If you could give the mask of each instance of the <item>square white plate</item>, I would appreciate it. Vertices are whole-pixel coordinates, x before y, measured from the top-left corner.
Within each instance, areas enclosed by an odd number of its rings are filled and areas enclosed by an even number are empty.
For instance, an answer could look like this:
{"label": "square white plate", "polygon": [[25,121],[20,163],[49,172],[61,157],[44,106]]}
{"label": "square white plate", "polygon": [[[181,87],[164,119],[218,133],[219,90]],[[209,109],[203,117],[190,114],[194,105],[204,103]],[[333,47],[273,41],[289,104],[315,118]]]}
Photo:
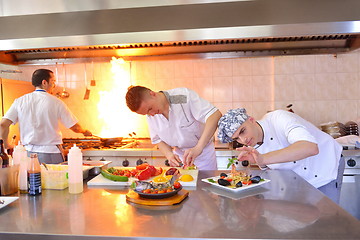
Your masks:
{"label": "square white plate", "polygon": [[0,196],[0,209],[17,200],[20,197],[4,197]]}
{"label": "square white plate", "polygon": [[[266,179],[263,180],[258,183],[253,183],[249,185],[243,185],[242,187],[236,188],[232,188],[225,186],[219,185],[217,182],[217,180],[221,177],[217,176],[215,177],[211,177],[202,179],[202,181],[210,184],[216,187],[233,192],[238,192],[258,187],[266,183],[270,182],[270,180]],[[211,179],[216,182],[210,182],[209,179]]]}

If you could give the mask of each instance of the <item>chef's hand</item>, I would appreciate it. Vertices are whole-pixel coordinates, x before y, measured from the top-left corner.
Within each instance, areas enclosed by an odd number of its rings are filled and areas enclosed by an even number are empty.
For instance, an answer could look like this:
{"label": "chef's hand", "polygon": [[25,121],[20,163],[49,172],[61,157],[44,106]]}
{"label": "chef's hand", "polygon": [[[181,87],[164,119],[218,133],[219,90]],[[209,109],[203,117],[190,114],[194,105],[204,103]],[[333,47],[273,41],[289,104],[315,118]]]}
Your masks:
{"label": "chef's hand", "polygon": [[89,130],[85,130],[83,133],[84,136],[92,136],[92,134]]}
{"label": "chef's hand", "polygon": [[202,149],[195,147],[193,148],[192,148],[185,150],[183,157],[184,159],[184,166],[182,167],[186,168],[194,165],[194,162],[197,157],[202,153]]}
{"label": "chef's hand", "polygon": [[260,166],[266,165],[262,162],[264,161],[263,155],[258,152],[257,150],[250,146],[250,147],[245,146],[243,147],[235,149],[240,152],[238,156],[238,160],[241,161],[249,161],[250,164],[256,164]]}
{"label": "chef's hand", "polygon": [[181,167],[183,165],[181,160],[178,155],[171,153],[173,154],[170,154],[167,156],[166,157],[168,160],[171,167]]}

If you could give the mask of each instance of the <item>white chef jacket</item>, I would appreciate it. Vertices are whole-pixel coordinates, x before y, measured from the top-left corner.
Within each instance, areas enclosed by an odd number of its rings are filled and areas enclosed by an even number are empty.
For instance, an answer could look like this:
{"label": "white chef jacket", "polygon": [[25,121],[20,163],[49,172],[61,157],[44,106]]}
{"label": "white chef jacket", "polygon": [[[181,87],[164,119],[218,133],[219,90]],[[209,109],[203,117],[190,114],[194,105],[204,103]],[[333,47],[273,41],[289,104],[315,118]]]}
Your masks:
{"label": "white chef jacket", "polygon": [[302,140],[317,143],[319,150],[319,154],[298,161],[274,164],[266,165],[271,169],[287,169],[292,170],[301,176],[316,188],[318,188],[336,179],[338,171],[340,156],[341,158],[342,147],[329,135],[322,131],[312,124],[299,116],[290,112],[282,110],[276,110],[265,115],[262,119],[258,121],[264,132],[264,142],[257,150],[262,154],[285,148],[294,143]]}
{"label": "white chef jacket", "polygon": [[62,144],[62,135],[60,130],[59,121],[66,127],[69,128],[75,125],[78,121],[68,108],[65,103],[43,90],[35,90],[34,92],[24,95],[21,97],[16,99],[7,112],[4,117],[12,121],[14,125],[19,121],[20,137],[22,143],[28,151],[48,153],[59,153],[60,151],[56,145]]}
{"label": "white chef jacket", "polygon": [[[203,132],[206,120],[210,116],[218,110],[217,108],[207,101],[201,98],[198,94],[191,90],[186,88],[177,88],[163,92],[170,103],[169,115],[169,119],[167,119],[161,114],[157,114],[153,116],[147,116],[149,127],[151,140],[153,144],[157,144],[162,141],[174,148],[174,152],[182,159],[185,149],[194,148]],[[215,149],[213,141],[211,139],[205,148],[204,148],[202,153],[195,159],[194,163],[198,169],[217,169]]]}

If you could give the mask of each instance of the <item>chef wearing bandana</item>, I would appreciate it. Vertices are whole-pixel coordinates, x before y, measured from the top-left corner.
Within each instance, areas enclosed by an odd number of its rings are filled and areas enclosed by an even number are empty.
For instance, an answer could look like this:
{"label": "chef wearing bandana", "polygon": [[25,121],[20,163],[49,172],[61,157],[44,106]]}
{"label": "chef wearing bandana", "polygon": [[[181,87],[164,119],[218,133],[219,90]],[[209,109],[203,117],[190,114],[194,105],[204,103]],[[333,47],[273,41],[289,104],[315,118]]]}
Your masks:
{"label": "chef wearing bandana", "polygon": [[283,169],[292,170],[321,191],[335,202],[339,202],[340,193],[344,168],[344,161],[341,156],[342,148],[331,136],[320,130],[315,126],[294,113],[282,110],[277,110],[266,114],[262,119],[257,121],[253,117],[248,116],[244,108],[241,108],[228,111],[225,115],[221,117],[218,123],[219,130],[218,137],[223,143],[236,141],[244,145],[243,147],[236,149],[240,151],[238,158],[240,162],[246,160],[251,163],[256,164],[262,169]]}

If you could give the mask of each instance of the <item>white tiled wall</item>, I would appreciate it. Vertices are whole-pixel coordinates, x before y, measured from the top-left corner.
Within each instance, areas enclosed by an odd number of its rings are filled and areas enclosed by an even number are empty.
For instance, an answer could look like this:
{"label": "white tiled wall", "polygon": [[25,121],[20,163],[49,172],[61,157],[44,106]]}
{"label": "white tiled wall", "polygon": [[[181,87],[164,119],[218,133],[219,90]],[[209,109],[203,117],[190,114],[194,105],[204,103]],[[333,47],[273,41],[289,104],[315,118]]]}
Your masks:
{"label": "white tiled wall", "polygon": [[[267,57],[227,59],[152,61],[140,61],[131,63],[131,85],[143,85],[155,90],[164,90],[177,87],[188,87],[197,91],[200,95],[214,104],[224,113],[230,108],[245,107],[252,116],[259,119],[268,111],[276,109],[285,109],[288,104],[292,103],[295,112],[316,125],[331,121],[338,121],[344,123],[350,120],[356,120],[360,115],[360,49],[349,53],[339,54]],[[91,88],[91,95],[89,100],[82,100],[85,91],[84,74],[84,64],[66,65],[66,81],[61,64],[58,68],[59,76],[58,83],[60,87],[65,86],[71,94],[70,98],[64,100],[85,126],[90,129],[97,127],[91,119],[97,117],[93,107],[98,99],[98,91],[111,88],[111,65],[107,63],[95,63],[94,77],[97,81],[97,86]],[[5,77],[15,79],[30,81],[31,72],[40,66],[21,66],[22,74],[15,74]],[[92,69],[87,67],[88,80],[92,78]],[[115,109],[119,104],[126,104],[124,103],[111,103]],[[51,69],[55,71],[55,66],[43,66]],[[8,66],[0,65],[1,70]],[[71,134],[70,131],[64,134]]]}

